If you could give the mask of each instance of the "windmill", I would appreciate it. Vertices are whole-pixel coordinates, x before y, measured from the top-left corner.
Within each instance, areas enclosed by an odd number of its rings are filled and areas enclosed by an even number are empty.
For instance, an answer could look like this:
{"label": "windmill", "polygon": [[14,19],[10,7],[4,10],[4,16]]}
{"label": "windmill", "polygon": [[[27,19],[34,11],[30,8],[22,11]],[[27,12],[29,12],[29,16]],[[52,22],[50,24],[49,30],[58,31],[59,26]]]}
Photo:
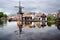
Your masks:
{"label": "windmill", "polygon": [[23,14],[25,13],[22,12],[22,8],[25,8],[21,6],[21,2],[19,0],[19,6],[15,6],[15,8],[19,8],[19,10],[17,14],[21,16],[18,16],[21,18],[18,20],[21,20],[23,24]]}
{"label": "windmill", "polygon": [[[25,8],[21,6],[21,2],[19,1],[19,6],[15,6],[16,8],[19,8],[19,10],[17,14],[19,14],[17,15],[20,18],[18,19],[17,24],[19,28],[20,32],[22,31],[22,26],[23,26],[23,14],[25,14],[22,12],[22,8]],[[19,15],[19,16],[18,15]]]}

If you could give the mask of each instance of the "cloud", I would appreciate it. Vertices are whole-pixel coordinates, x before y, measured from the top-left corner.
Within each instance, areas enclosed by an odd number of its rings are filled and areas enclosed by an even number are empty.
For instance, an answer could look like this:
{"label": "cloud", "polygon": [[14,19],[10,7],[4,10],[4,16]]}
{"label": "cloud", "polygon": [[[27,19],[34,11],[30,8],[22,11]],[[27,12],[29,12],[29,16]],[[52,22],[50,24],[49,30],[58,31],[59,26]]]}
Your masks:
{"label": "cloud", "polygon": [[[27,13],[25,12],[38,11],[47,12],[48,13],[55,12],[60,9],[60,0],[20,0],[22,4],[22,5],[24,8],[23,7],[23,12],[24,12]],[[0,0],[0,11],[2,11],[6,13],[7,14],[16,14],[18,12],[18,8],[13,7],[16,6],[18,6],[19,2],[19,0]]]}
{"label": "cloud", "polygon": [[28,8],[28,10],[32,11],[36,10],[40,10],[44,12],[48,12],[49,13],[54,12],[60,9],[60,3],[58,1],[60,0],[37,0],[39,1],[35,0],[24,0],[26,1],[21,1],[23,2],[23,6],[26,8]]}

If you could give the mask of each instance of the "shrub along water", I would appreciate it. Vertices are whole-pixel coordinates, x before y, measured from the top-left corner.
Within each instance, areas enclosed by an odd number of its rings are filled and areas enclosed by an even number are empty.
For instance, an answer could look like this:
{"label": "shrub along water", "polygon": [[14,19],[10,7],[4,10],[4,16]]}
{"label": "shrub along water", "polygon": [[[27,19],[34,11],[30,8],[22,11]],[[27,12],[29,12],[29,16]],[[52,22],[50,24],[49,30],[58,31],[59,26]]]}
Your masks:
{"label": "shrub along water", "polygon": [[7,15],[2,12],[0,12],[0,18],[5,17],[3,18],[7,18]]}

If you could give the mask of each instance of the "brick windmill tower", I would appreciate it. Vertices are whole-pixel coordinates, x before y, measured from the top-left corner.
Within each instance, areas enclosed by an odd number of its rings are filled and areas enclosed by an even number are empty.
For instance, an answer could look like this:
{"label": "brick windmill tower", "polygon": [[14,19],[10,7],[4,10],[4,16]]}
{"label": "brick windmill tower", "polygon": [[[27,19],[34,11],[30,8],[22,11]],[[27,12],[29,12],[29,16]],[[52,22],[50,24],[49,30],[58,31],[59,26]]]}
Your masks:
{"label": "brick windmill tower", "polygon": [[16,18],[17,20],[17,24],[19,28],[19,31],[22,32],[23,20],[23,16],[24,12],[23,14],[22,9],[24,7],[21,6],[21,2],[19,0],[19,6],[14,6],[20,9],[19,10],[17,14],[17,18]]}
{"label": "brick windmill tower", "polygon": [[21,2],[19,0],[19,6],[15,6],[15,7],[20,9],[19,10],[17,14],[17,16],[20,18],[17,20],[22,21],[23,24],[23,14],[25,13],[22,12],[22,8],[25,8],[21,6]]}

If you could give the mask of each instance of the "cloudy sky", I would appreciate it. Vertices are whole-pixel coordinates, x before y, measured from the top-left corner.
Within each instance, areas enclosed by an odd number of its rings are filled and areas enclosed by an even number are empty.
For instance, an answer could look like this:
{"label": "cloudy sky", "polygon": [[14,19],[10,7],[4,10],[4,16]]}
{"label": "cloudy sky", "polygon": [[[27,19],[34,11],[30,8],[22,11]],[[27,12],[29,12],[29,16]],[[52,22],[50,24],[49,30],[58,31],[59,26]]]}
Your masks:
{"label": "cloudy sky", "polygon": [[4,0],[0,0],[0,11],[2,11],[7,14],[9,15],[12,14],[16,14],[18,12],[18,8],[15,8],[15,6],[18,6],[19,2],[20,1],[21,1],[22,5],[24,8],[23,7],[23,12],[27,13],[28,12],[35,12],[33,11],[38,12],[43,12],[50,13],[55,12],[59,10],[60,10],[60,0]]}

